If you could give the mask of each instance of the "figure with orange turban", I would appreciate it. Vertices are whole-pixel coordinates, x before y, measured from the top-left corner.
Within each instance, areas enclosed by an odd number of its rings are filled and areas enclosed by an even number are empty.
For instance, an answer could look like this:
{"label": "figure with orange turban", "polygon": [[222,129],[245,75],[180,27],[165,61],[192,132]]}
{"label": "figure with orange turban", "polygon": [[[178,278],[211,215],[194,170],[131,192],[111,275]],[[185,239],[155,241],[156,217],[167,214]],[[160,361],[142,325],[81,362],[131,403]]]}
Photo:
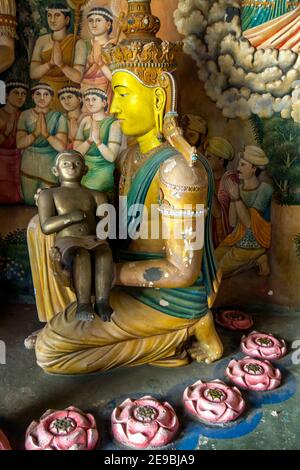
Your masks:
{"label": "figure with orange turban", "polygon": [[227,180],[226,187],[231,199],[229,216],[231,225],[236,227],[234,231],[226,237],[216,251],[216,256],[224,278],[228,277],[256,266],[259,267],[259,275],[268,275],[270,271],[266,252],[271,244],[271,234],[270,211],[273,188],[269,183],[263,181],[259,181],[258,176],[260,170],[266,166],[269,161],[264,151],[258,147],[250,145],[245,147],[245,149],[240,158],[238,166],[238,175],[240,180],[240,184],[235,183]]}
{"label": "figure with orange turban", "polygon": [[211,137],[206,139],[203,146],[204,148],[204,154],[213,172],[215,185],[212,212],[213,210],[213,217],[212,221],[213,225],[213,236],[214,246],[217,247],[233,229],[229,222],[229,215],[230,197],[226,189],[226,181],[228,180],[238,184],[238,177],[236,172],[232,171],[227,171],[227,166],[229,162],[233,160],[235,155],[233,146],[231,145],[229,141],[221,137]]}

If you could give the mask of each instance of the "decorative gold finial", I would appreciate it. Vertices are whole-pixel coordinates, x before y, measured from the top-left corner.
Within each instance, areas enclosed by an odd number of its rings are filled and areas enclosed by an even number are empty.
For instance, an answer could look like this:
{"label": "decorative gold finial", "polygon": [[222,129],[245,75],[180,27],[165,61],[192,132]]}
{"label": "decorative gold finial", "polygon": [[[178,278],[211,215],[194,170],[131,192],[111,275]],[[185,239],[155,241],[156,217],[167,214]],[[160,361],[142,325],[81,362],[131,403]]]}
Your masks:
{"label": "decorative gold finial", "polygon": [[147,85],[153,86],[157,85],[161,72],[172,72],[177,68],[176,56],[182,49],[182,45],[180,42],[174,43],[167,41],[163,41],[155,35],[160,30],[160,20],[151,13],[151,0],[127,0],[128,4],[128,11],[127,15],[123,20],[123,24],[122,29],[126,37],[122,42],[116,45],[110,45],[103,49],[103,58],[106,64],[109,65],[112,71],[119,69],[126,69],[131,71]]}
{"label": "decorative gold finial", "polygon": [[151,11],[151,6],[150,4],[151,0],[128,0],[128,11],[127,18],[125,18],[123,25],[123,30],[128,40],[134,40],[138,38],[139,40],[146,39],[154,41],[159,40],[155,36],[160,28],[160,22],[159,18],[153,15]]}

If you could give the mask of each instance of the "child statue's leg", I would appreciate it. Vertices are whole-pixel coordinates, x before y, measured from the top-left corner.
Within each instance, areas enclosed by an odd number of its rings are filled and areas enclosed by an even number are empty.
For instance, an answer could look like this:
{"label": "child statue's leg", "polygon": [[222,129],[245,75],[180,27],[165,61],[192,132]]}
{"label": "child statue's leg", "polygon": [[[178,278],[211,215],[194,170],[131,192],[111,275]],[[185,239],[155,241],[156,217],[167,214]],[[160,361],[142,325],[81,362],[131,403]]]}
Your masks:
{"label": "child statue's leg", "polygon": [[91,261],[91,256],[89,252],[84,249],[80,248],[75,251],[73,262],[73,282],[76,295],[77,299],[77,304],[76,319],[83,321],[90,321],[94,319],[94,314],[91,301],[91,284],[92,280]]}
{"label": "child statue's leg", "polygon": [[110,321],[111,316],[113,311],[109,303],[109,296],[112,285],[113,277],[113,260],[111,251],[108,245],[104,245],[99,247],[95,251],[95,311],[100,317],[104,321]]}

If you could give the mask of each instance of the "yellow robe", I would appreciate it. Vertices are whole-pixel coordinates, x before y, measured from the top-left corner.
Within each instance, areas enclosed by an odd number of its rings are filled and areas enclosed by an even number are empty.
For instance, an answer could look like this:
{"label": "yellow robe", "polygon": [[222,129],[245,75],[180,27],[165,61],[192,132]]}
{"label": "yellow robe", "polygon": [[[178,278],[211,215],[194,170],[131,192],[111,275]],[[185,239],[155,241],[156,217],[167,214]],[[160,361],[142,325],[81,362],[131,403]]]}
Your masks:
{"label": "yellow robe", "polygon": [[[68,85],[71,85],[72,83],[69,78],[65,76],[59,67],[55,66],[50,69],[48,73],[42,77],[40,81],[49,84],[54,90],[55,94],[54,98],[52,102],[52,109],[59,111],[64,111],[57,96],[58,91],[62,88]],[[72,66],[73,57],[74,39],[74,34],[68,34],[60,43],[62,52],[63,62],[66,65]],[[52,52],[52,48],[41,53],[42,64],[49,62],[51,58]]]}

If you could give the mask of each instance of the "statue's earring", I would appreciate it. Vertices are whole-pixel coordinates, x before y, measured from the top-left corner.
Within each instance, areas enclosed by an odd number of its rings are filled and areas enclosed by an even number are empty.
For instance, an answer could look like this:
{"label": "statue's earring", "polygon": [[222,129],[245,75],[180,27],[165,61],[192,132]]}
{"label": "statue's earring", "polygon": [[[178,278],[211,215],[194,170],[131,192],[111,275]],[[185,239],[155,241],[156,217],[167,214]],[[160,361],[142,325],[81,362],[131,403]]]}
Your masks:
{"label": "statue's earring", "polygon": [[157,137],[160,142],[162,142],[164,141],[163,128],[163,117],[161,112],[160,111],[156,111],[155,114],[155,121],[156,125]]}

